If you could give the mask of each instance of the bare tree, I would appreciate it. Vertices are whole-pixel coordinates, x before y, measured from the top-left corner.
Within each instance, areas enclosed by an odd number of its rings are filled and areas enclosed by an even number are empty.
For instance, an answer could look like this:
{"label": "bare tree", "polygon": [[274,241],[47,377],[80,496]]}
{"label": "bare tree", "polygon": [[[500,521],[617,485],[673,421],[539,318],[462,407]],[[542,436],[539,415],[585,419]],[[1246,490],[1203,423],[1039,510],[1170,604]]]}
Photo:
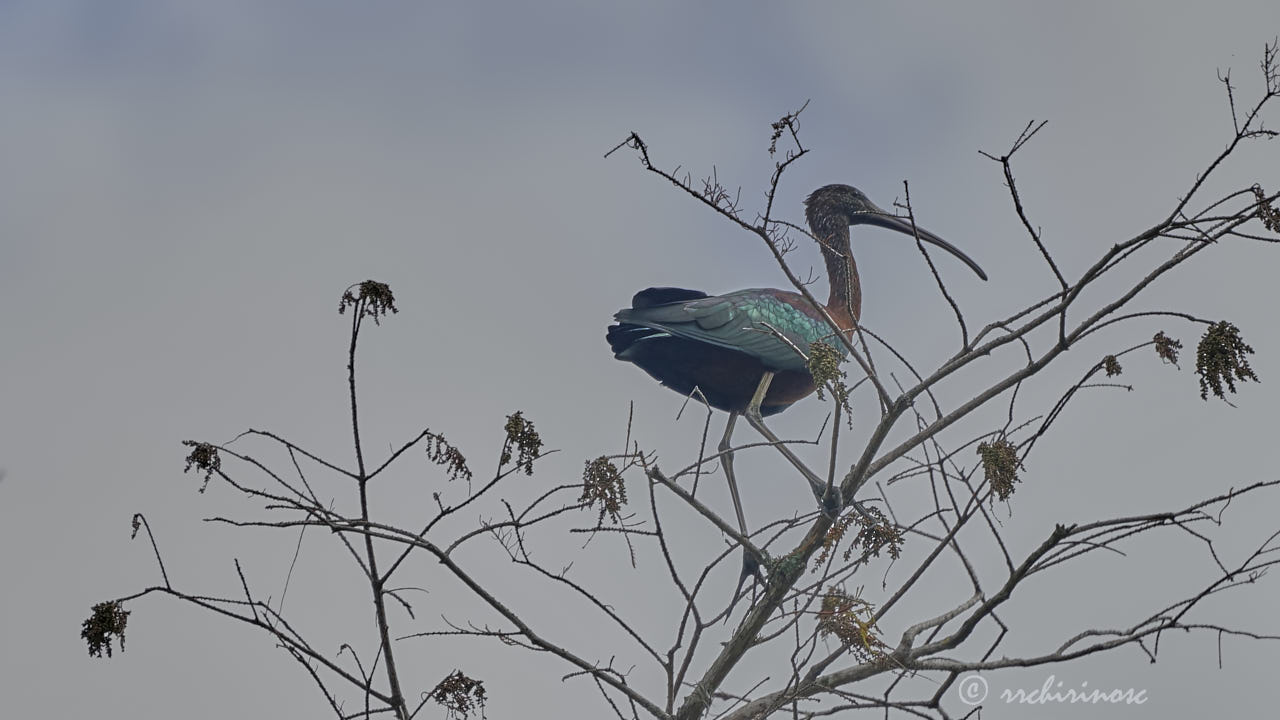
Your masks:
{"label": "bare tree", "polygon": [[[130,608],[149,595],[167,596],[263,631],[308,673],[339,719],[386,714],[408,720],[434,702],[455,717],[483,713],[487,687],[463,668],[432,682],[406,676],[398,662],[402,646],[448,636],[498,642],[560,659],[570,676],[594,685],[604,708],[622,718],[763,718],[782,710],[797,718],[860,709],[940,718],[972,709],[949,693],[962,673],[1056,664],[1131,645],[1154,659],[1171,629],[1274,640],[1278,637],[1202,615],[1205,598],[1253,584],[1274,564],[1280,528],[1262,529],[1252,551],[1230,558],[1217,544],[1233,502],[1274,491],[1280,480],[1212,490],[1198,503],[1045,528],[1038,542],[1007,539],[995,505],[1011,505],[1031,454],[1083,388],[1123,386],[1121,363],[1180,363],[1179,327],[1200,332],[1195,363],[1202,398],[1222,398],[1257,377],[1247,358],[1253,352],[1233,324],[1178,310],[1134,310],[1133,300],[1175,268],[1226,242],[1280,241],[1279,192],[1250,182],[1214,198],[1204,189],[1229,157],[1276,134],[1263,125],[1263,112],[1280,94],[1276,44],[1261,57],[1262,89],[1252,106],[1240,106],[1230,75],[1223,77],[1235,132],[1166,215],[1132,238],[1117,240],[1077,279],[1065,275],[1021,202],[1013,158],[1045,125],[1031,122],[1005,153],[983,153],[999,166],[1018,217],[1055,281],[1039,301],[973,328],[930,260],[934,280],[955,317],[960,342],[953,355],[936,369],[917,368],[868,326],[848,336],[828,317],[832,337],[841,338],[858,382],[847,384],[839,353],[799,347],[836,418],[819,435],[829,466],[797,470],[839,488],[840,508],[773,520],[748,536],[697,497],[697,483],[731,453],[783,451],[789,442],[768,440],[715,451],[706,445],[680,469],[660,468],[640,429],[628,426],[626,449],[587,461],[580,481],[555,484],[518,503],[499,495],[514,475],[530,475],[547,452],[533,423],[519,411],[507,417],[493,473],[482,478],[445,435],[426,429],[375,461],[362,438],[355,362],[362,332],[397,311],[391,288],[370,280],[347,289],[338,308],[350,318],[347,376],[354,466],[310,451],[273,432],[250,429],[229,443],[188,442],[187,468],[236,491],[265,510],[263,517],[209,518],[231,526],[327,530],[367,582],[374,611],[372,657],[359,655],[355,638],[334,654],[318,649],[276,601],[262,595],[236,562],[240,586],[223,596],[193,595],[171,582],[151,527],[140,514],[133,518],[134,534],[145,529],[160,571],[161,583],[97,605],[82,629],[91,655],[112,654],[114,638],[123,644]],[[1206,547],[1201,560],[1178,571],[1198,580],[1196,589],[1106,627],[1064,629],[1060,641],[1030,654],[996,656],[1011,632],[1001,615],[1023,582],[1156,534],[1190,536]],[[701,181],[657,166],[641,136],[632,134],[609,154],[628,147],[652,171],[760,241],[795,290],[822,308],[785,256],[809,231],[776,216],[774,198],[788,168],[810,151],[801,143],[797,111],[774,123],[769,153],[780,153],[760,210],[751,211],[713,175]],[[540,536],[567,532],[619,537],[592,549],[662,566],[679,619],[664,638],[641,631],[635,616],[611,604],[600,578],[573,577],[560,558],[533,552]],[[528,579],[559,588],[577,599],[579,616],[628,639],[608,661],[590,657],[534,625],[516,596],[504,596],[479,574],[463,549],[495,540]],[[424,456],[449,483],[431,495],[435,511],[419,528],[380,522],[369,502],[384,472]],[[476,604],[477,617],[428,622],[413,617],[406,560],[431,557]],[[763,588],[739,617],[707,579],[742,547],[764,560]],[[1018,393],[1031,378],[1043,378],[1069,348],[1099,358],[1082,376],[1065,383],[1054,405],[1027,410]],[[684,545],[670,518],[692,512],[719,530],[728,542],[712,549]],[[889,625],[883,618],[917,592],[947,600],[946,611]],[[946,565],[958,570],[967,587],[930,585],[925,575]],[[741,661],[749,651],[773,667],[765,678],[747,677]],[[284,461],[278,466],[258,459],[241,447],[265,444]],[[1000,407],[1003,425],[978,426],[977,410]],[[936,390],[961,385],[968,400],[949,406]],[[856,461],[840,468],[834,451],[856,447]],[[459,521],[463,510],[492,517],[476,526]],[[909,186],[898,207],[914,227]],[[335,488],[342,501],[327,503],[318,483]],[[595,522],[580,528],[580,510]]]}

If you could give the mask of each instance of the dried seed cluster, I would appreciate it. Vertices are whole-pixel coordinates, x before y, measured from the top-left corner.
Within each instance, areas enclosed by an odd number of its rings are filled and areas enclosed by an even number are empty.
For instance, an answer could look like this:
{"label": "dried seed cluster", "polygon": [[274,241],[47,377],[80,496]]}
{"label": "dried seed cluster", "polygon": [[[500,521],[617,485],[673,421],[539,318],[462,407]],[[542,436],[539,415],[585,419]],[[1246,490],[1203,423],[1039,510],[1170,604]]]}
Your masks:
{"label": "dried seed cluster", "polygon": [[193,448],[185,460],[184,474],[194,468],[204,473],[204,483],[200,489],[201,493],[205,492],[212,475],[221,471],[221,460],[217,448],[211,444],[188,440],[181,444]]}
{"label": "dried seed cluster", "polygon": [[442,680],[430,693],[431,699],[446,709],[449,718],[466,718],[478,710],[483,719],[487,695],[483,682],[469,677],[460,671],[455,671]]}
{"label": "dried seed cluster", "polygon": [[614,524],[621,524],[621,509],[627,502],[626,488],[623,478],[616,465],[604,455],[585,463],[583,478],[583,487],[579,502],[584,503],[588,508],[595,507],[595,503],[600,502],[598,522],[602,522],[607,513]]}
{"label": "dried seed cluster", "polygon": [[1177,366],[1179,351],[1183,348],[1182,343],[1178,340],[1170,338],[1161,331],[1152,336],[1156,352],[1162,361]]}
{"label": "dried seed cluster", "polygon": [[1115,355],[1107,355],[1103,360],[1103,367],[1108,378],[1120,375],[1122,371],[1122,368]]}
{"label": "dried seed cluster", "polygon": [[985,478],[999,499],[1005,502],[1014,492],[1014,484],[1020,481],[1017,472],[1022,466],[1017,454],[1017,448],[1004,437],[1000,437],[990,442],[983,442],[978,445],[977,452],[981,459]]}
{"label": "dried seed cluster", "polygon": [[1273,232],[1280,233],[1280,210],[1266,202],[1267,193],[1258,185],[1254,185],[1252,189],[1258,204],[1256,212],[1257,217],[1263,222],[1265,228]]}
{"label": "dried seed cluster", "polygon": [[852,412],[849,402],[849,390],[843,381],[847,374],[839,368],[844,358],[836,348],[824,342],[813,342],[808,349],[807,368],[815,383],[817,396],[820,400],[824,399],[824,389],[830,384],[835,400],[845,411],[848,418],[852,420]]}
{"label": "dried seed cluster", "polygon": [[102,657],[104,652],[109,659],[113,653],[112,637],[118,637],[122,653],[125,645],[125,631],[130,611],[124,610],[121,603],[116,600],[93,605],[91,616],[83,622],[81,637],[87,642],[88,652],[91,657]]}
{"label": "dried seed cluster", "polygon": [[902,532],[877,508],[869,507],[862,512],[851,511],[832,524],[823,539],[823,547],[818,556],[815,565],[814,572],[824,563],[836,549],[852,525],[858,527],[857,535],[844,552],[843,559],[848,562],[852,557],[855,550],[861,548],[860,561],[864,562],[873,557],[878,557],[882,551],[887,550],[889,556],[894,560],[899,559],[904,540]]}
{"label": "dried seed cluster", "polygon": [[831,587],[824,596],[818,614],[818,629],[823,638],[834,635],[844,645],[857,654],[862,661],[870,660],[880,654],[885,645],[874,632],[874,607],[856,595],[851,595],[841,588]]}
{"label": "dried seed cluster", "polygon": [[500,460],[500,466],[504,466],[511,462],[513,446],[516,451],[516,467],[531,476],[533,472],[533,461],[538,457],[543,443],[532,422],[523,417],[522,411],[518,411],[507,417],[507,421],[504,427],[506,437]]}
{"label": "dried seed cluster", "polygon": [[1258,382],[1258,378],[1250,366],[1246,357],[1255,350],[1243,341],[1238,328],[1225,320],[1212,325],[1201,339],[1197,348],[1196,371],[1200,378],[1201,397],[1206,400],[1210,393],[1225,400],[1224,391],[1236,393],[1236,381],[1244,382],[1250,380]]}
{"label": "dried seed cluster", "polygon": [[458,449],[447,441],[443,435],[428,433],[425,445],[427,457],[431,462],[445,466],[451,481],[462,477],[469,483],[472,479],[472,472],[467,465],[465,458]]}
{"label": "dried seed cluster", "polygon": [[398,313],[394,297],[389,285],[371,280],[367,280],[347,289],[341,297],[338,310],[339,314],[344,314],[347,307],[354,307],[364,316],[370,317],[375,323],[380,325],[380,319],[389,313]]}

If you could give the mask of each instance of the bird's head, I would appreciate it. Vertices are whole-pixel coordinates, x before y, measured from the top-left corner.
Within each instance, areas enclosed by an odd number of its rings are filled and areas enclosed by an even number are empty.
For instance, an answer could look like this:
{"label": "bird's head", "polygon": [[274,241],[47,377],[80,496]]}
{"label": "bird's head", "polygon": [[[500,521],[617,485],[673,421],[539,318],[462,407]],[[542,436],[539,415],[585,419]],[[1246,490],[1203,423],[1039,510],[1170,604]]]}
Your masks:
{"label": "bird's head", "polygon": [[825,242],[844,238],[846,245],[835,249],[848,253],[847,233],[843,232],[850,225],[867,224],[888,228],[913,237],[918,233],[919,238],[946,250],[963,261],[983,280],[987,279],[985,272],[970,258],[950,243],[903,218],[888,212],[871,202],[863,192],[849,185],[833,184],[816,189],[805,201],[806,219],[811,229],[817,237]]}
{"label": "bird's head", "polygon": [[806,209],[806,218],[811,225],[825,219],[841,219],[847,225],[857,224],[862,221],[854,218],[868,214],[885,215],[889,214],[871,202],[863,192],[851,186],[842,184],[832,184],[821,187],[812,192],[804,202]]}

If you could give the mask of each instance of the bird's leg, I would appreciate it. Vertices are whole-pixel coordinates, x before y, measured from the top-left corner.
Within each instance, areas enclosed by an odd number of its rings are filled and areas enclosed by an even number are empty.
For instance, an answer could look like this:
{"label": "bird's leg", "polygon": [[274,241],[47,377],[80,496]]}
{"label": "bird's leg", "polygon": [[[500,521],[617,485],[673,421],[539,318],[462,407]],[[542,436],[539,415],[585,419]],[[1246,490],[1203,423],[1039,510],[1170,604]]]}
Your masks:
{"label": "bird's leg", "polygon": [[826,514],[834,520],[843,508],[843,503],[838,486],[824,482],[813,473],[764,423],[760,409],[761,404],[775,374],[766,370],[745,414],[748,421],[768,442],[779,450],[786,458],[807,480],[813,493]]}
{"label": "bird's leg", "polygon": [[[722,464],[724,468],[736,515],[739,531],[745,538],[748,534],[744,514],[733,468],[733,454],[730,440],[738,416],[737,412],[730,412],[724,433],[718,447]],[[753,581],[752,587],[753,595],[756,581],[763,582],[760,569],[760,561],[751,551],[744,547],[742,570],[729,608],[726,612],[726,619],[728,618],[741,595],[743,583],[747,577],[752,577]]]}
{"label": "bird's leg", "polygon": [[733,467],[734,457],[730,440],[738,416],[737,412],[730,412],[724,434],[721,439],[718,448],[733,503],[740,532],[745,536],[747,533],[744,514],[741,503]]}

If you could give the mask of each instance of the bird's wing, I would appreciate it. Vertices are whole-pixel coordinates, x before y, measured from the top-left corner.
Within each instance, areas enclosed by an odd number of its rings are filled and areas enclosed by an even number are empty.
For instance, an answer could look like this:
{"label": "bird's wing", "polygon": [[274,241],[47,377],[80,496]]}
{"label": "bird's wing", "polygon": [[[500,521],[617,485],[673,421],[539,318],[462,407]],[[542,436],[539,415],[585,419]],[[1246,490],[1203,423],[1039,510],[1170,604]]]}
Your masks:
{"label": "bird's wing", "polygon": [[[632,308],[620,311],[615,317],[619,321],[663,331],[675,336],[711,344],[744,353],[758,359],[767,367],[777,370],[799,370],[805,368],[805,362],[795,349],[807,352],[809,344],[816,341],[824,341],[841,350],[842,344],[830,337],[830,330],[823,321],[804,312],[779,297],[780,291],[761,289],[749,289],[718,296],[696,296],[697,291],[682,291],[672,288],[652,288],[638,293]],[[653,303],[662,297],[675,301]]]}
{"label": "bird's wing", "polygon": [[708,294],[702,291],[671,287],[651,287],[634,294],[632,301],[632,309],[641,309],[679,302],[698,299],[707,298]]}

